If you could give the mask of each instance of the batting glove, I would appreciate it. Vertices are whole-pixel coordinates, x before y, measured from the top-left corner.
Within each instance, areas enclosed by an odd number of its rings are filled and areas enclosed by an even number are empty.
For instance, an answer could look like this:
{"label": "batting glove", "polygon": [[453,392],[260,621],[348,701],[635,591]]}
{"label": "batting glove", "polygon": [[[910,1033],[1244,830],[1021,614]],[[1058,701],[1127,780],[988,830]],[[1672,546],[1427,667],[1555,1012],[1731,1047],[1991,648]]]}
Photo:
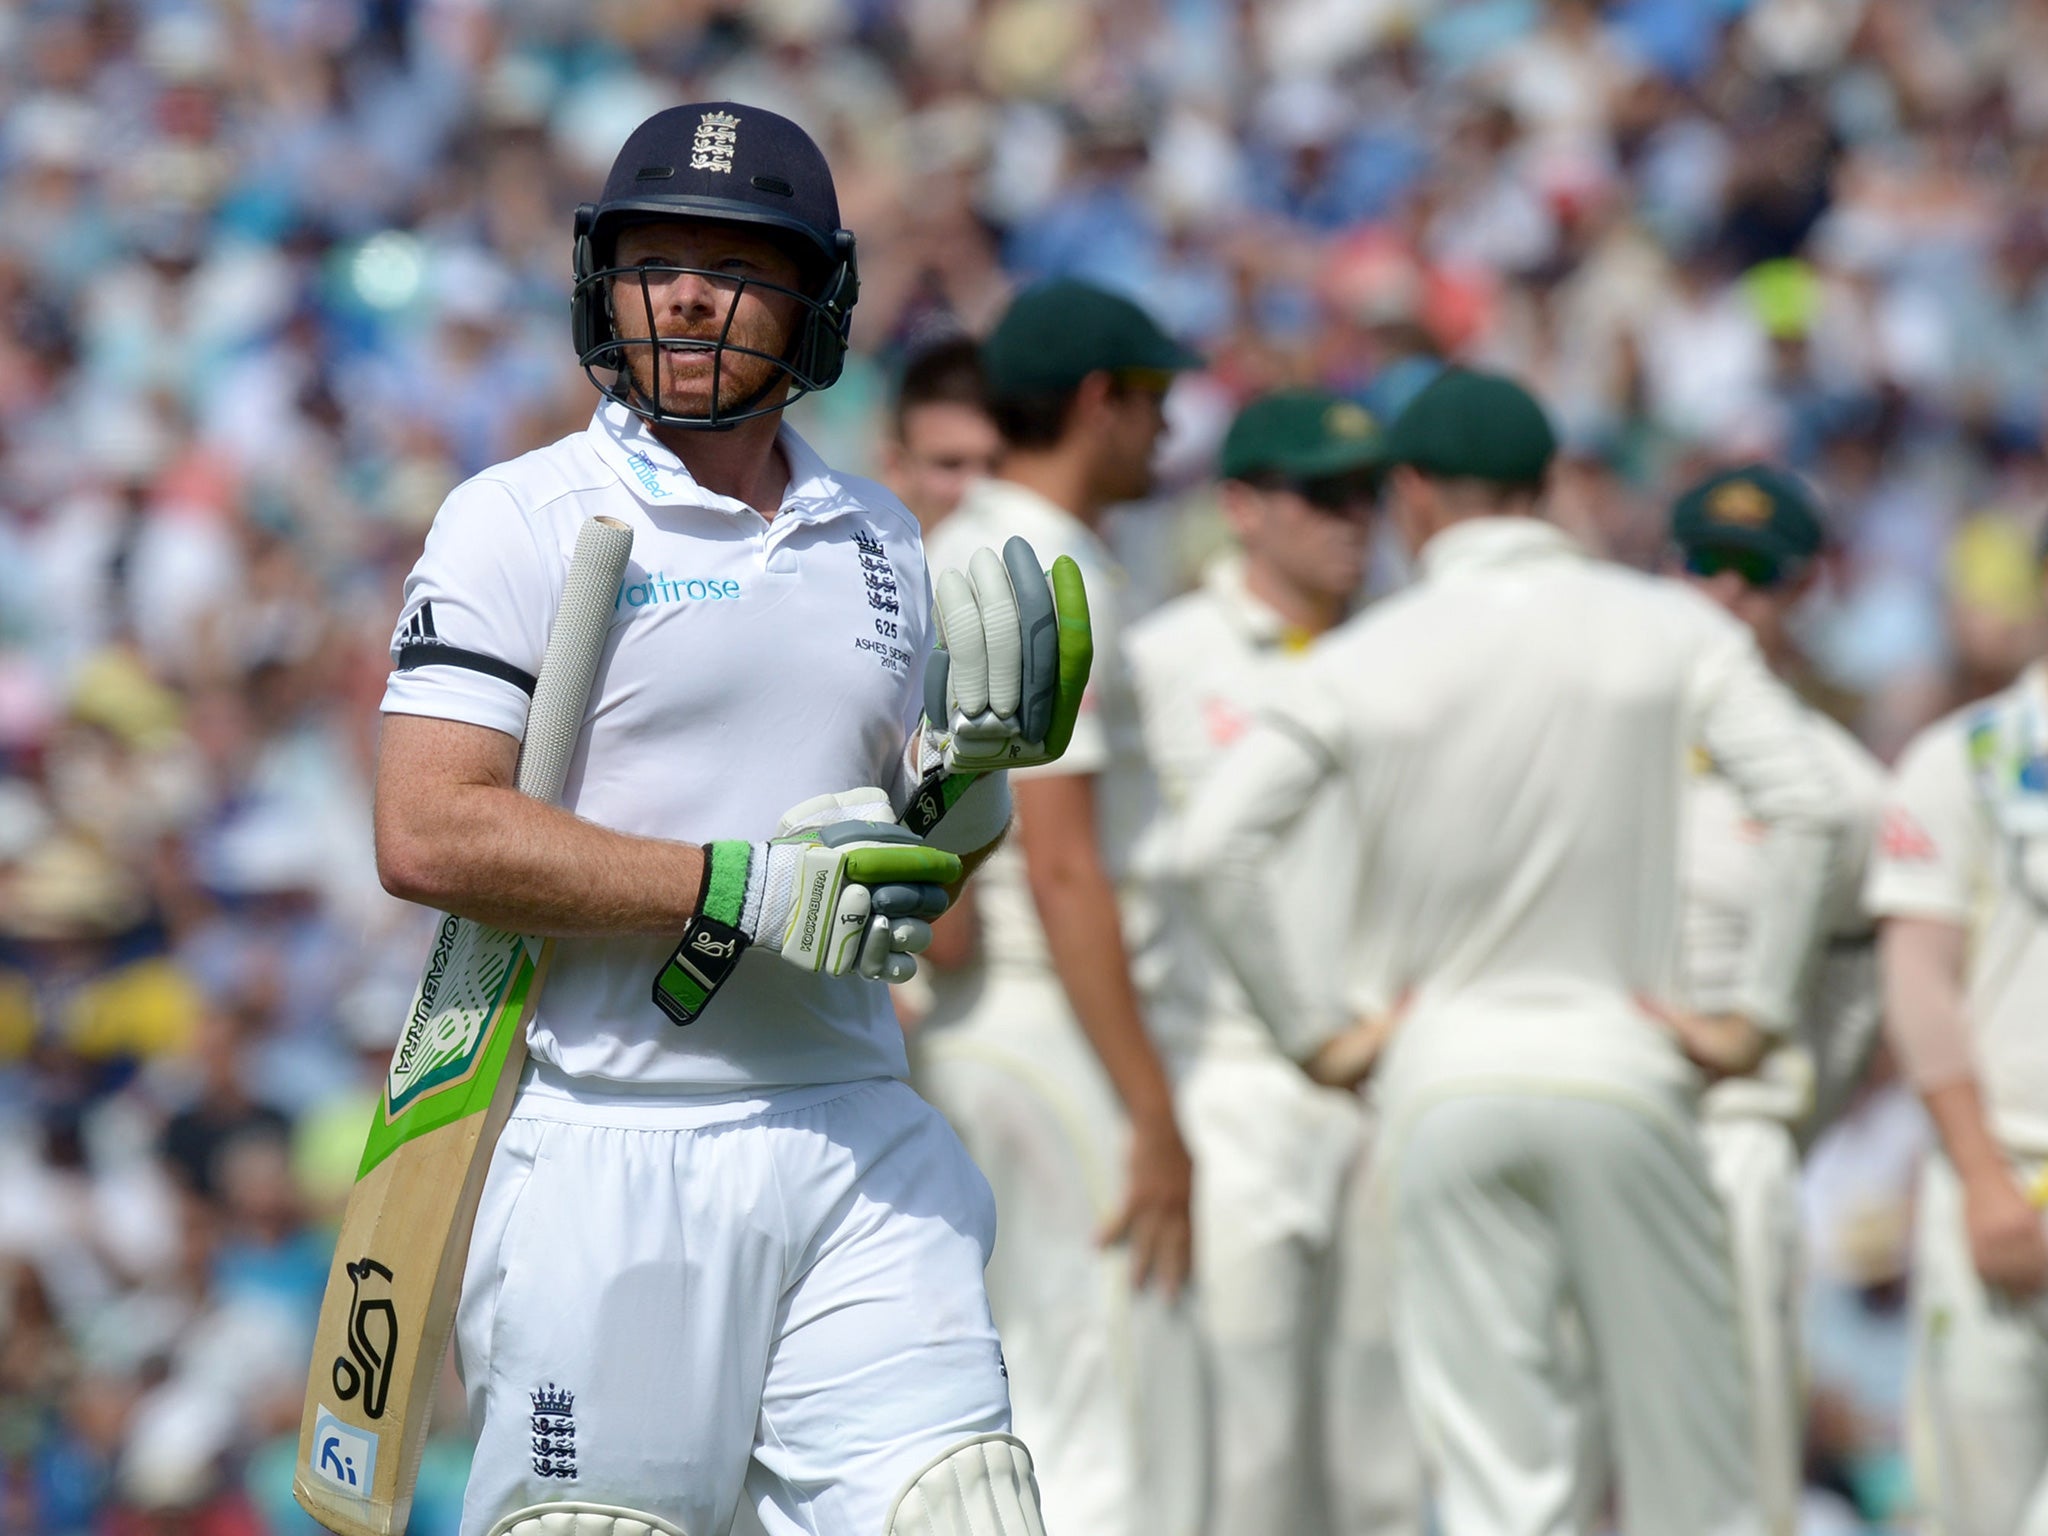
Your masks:
{"label": "batting glove", "polygon": [[940,643],[925,674],[925,720],[947,772],[979,772],[1051,762],[1061,757],[1072,735],[1092,661],[1092,641],[1086,592],[1079,568],[1069,556],[1056,559],[1048,580],[1027,540],[1013,536],[1000,555],[985,547],[972,554],[966,573],[950,569],[939,576],[935,592]]}
{"label": "batting glove", "polygon": [[906,821],[927,833],[983,774],[1055,761],[1064,753],[1073,733],[1092,663],[1093,648],[1087,596],[1080,569],[1070,557],[1060,556],[1047,573],[1028,542],[1013,536],[999,555],[986,547],[973,552],[966,571],[948,570],[939,575],[936,586],[937,645],[926,666],[924,717],[914,747],[919,788]]}
{"label": "batting glove", "polygon": [[654,986],[654,1002],[678,1024],[693,1023],[750,945],[763,946],[804,971],[897,982],[915,975],[915,958],[931,941],[930,919],[942,913],[950,901],[946,890],[962,873],[959,857],[932,847],[890,819],[887,798],[881,790],[863,790],[808,800],[784,815],[776,836],[763,842],[721,841],[709,844],[699,910]]}

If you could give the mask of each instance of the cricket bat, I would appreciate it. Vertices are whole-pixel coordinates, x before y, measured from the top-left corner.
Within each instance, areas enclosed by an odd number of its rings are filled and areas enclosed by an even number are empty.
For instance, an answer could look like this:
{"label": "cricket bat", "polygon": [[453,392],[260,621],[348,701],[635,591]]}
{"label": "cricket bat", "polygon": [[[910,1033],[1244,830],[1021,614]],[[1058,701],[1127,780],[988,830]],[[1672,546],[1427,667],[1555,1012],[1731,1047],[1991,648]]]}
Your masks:
{"label": "cricket bat", "polygon": [[[525,1059],[525,1031],[547,973],[553,945],[445,915],[392,1061],[339,1235],[319,1319],[302,1419],[293,1495],[310,1516],[341,1536],[398,1536],[407,1525],[441,1365],[452,1329],[475,1213],[496,1142],[510,1111]],[[632,531],[619,520],[594,516],[581,527],[534,691],[518,766],[519,792],[552,803],[562,794],[632,542]]]}

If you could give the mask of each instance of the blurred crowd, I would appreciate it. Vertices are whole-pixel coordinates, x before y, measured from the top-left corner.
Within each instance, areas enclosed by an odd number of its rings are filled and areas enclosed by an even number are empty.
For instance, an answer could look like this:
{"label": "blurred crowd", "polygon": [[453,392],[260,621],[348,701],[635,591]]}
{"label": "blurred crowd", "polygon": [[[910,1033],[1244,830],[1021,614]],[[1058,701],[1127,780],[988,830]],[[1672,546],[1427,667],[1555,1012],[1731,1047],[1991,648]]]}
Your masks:
{"label": "blurred crowd", "polygon": [[[2043,645],[2033,549],[2048,487],[2048,0],[492,0],[27,0],[0,8],[0,1532],[303,1532],[288,1489],[308,1336],[382,1065],[426,945],[425,916],[383,895],[371,859],[368,782],[398,586],[445,491],[483,466],[581,426],[594,402],[567,338],[568,224],[634,123],[672,101],[732,97],[793,116],[828,148],[864,279],[847,377],[796,414],[830,462],[880,468],[902,361],[932,339],[984,326],[1020,280],[1072,273],[1132,294],[1210,360],[1171,397],[1165,498],[1115,520],[1141,604],[1184,589],[1221,534],[1202,486],[1232,409],[1265,386],[1316,382],[1390,412],[1447,356],[1514,372],[1539,388],[1567,437],[1554,515],[1617,559],[1657,563],[1669,490],[1714,461],[1767,455],[1810,475],[1833,520],[1828,580],[1803,616],[1813,692],[1885,755],[1947,706],[2002,684]],[[1883,1084],[1816,1152],[1809,1175],[1815,1530],[1898,1518],[1911,1497],[1898,1455],[1909,1178],[1925,1133],[1907,1097]],[[430,1449],[414,1530],[451,1531],[467,1453],[457,1411]]]}

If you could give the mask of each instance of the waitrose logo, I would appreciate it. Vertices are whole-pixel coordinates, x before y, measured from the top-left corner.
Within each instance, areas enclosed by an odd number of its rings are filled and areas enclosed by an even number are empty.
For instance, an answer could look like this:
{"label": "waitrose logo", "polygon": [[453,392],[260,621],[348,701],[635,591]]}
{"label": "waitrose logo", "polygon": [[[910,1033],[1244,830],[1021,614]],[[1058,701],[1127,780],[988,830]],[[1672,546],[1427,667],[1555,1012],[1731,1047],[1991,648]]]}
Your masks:
{"label": "waitrose logo", "polygon": [[690,602],[738,600],[742,595],[741,585],[737,579],[696,578],[672,579],[657,571],[642,580],[621,585],[614,603],[615,611]]}

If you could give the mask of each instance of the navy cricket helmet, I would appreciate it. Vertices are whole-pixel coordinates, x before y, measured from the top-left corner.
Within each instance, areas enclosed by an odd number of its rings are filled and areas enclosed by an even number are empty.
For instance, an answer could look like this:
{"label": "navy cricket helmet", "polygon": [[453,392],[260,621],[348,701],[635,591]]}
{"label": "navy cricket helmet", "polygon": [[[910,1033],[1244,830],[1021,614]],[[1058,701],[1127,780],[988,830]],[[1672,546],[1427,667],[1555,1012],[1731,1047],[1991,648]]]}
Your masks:
{"label": "navy cricket helmet", "polygon": [[[854,235],[840,226],[834,182],[821,149],[797,124],[766,110],[731,102],[707,102],[669,108],[642,122],[619,152],[598,202],[576,209],[571,322],[578,359],[599,391],[656,425],[717,430],[765,414],[835,382],[842,372],[858,282]],[[713,354],[712,397],[705,415],[674,412],[639,389],[628,365],[632,348],[657,346],[648,278],[689,272],[733,291],[718,338],[665,344]],[[699,269],[649,265],[626,268],[614,264],[619,233],[633,224],[668,220],[709,221],[751,226],[775,237],[799,263],[800,289]],[[786,354],[777,356],[728,340],[740,295],[748,287],[789,295],[800,301],[800,318]],[[779,370],[746,398],[727,404],[719,399],[722,365],[728,353],[761,358]],[[616,304],[632,302],[636,289],[648,319],[643,337],[624,339],[616,326]],[[783,376],[791,385],[786,398],[765,403]]]}

